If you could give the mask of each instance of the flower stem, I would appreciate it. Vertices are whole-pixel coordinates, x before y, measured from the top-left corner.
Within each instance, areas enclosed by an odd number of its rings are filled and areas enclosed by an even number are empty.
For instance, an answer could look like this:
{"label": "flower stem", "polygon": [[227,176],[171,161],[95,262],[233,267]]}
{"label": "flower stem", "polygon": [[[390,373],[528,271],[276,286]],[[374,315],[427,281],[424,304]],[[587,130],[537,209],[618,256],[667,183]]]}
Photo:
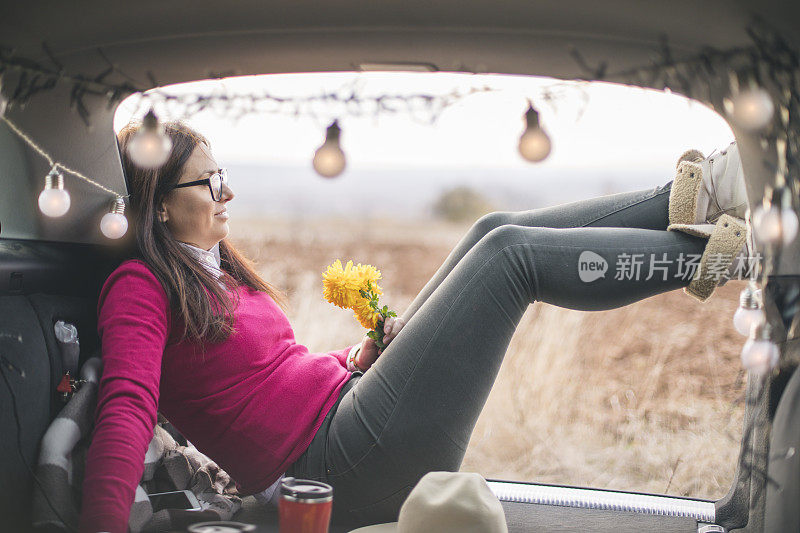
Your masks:
{"label": "flower stem", "polygon": [[367,281],[367,291],[360,291],[361,295],[369,300],[370,307],[382,316],[378,320],[375,328],[366,334],[374,340],[377,347],[379,356],[386,346],[382,339],[385,335],[384,326],[386,319],[390,316],[397,316],[394,311],[389,310],[387,306],[379,307],[378,300],[378,295],[373,292],[371,282]]}

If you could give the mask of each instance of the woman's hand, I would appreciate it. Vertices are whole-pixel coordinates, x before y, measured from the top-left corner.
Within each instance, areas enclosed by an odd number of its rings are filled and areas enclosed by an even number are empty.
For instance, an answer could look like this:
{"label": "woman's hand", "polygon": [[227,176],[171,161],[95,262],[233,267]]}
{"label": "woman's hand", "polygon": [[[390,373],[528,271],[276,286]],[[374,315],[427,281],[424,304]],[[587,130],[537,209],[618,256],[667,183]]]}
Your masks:
{"label": "woman's hand", "polygon": [[[380,355],[378,348],[374,340],[365,335],[362,341],[361,349],[355,358],[355,362],[357,366],[365,371],[371,367]],[[386,346],[396,337],[405,325],[403,319],[395,317],[388,317],[384,324],[384,336],[382,341]]]}

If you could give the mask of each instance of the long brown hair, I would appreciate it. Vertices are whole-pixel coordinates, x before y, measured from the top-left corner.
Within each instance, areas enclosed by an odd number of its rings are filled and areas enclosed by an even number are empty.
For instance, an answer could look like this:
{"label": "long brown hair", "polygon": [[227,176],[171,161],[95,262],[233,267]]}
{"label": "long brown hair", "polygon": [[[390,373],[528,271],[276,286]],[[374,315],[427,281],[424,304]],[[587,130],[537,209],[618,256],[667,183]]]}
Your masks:
{"label": "long brown hair", "polygon": [[[210,144],[205,137],[181,121],[164,123],[165,132],[173,143],[168,160],[158,169],[145,169],[134,164],[128,155],[128,146],[134,135],[142,125],[140,121],[132,121],[119,132],[117,138],[130,199],[130,216],[133,220],[137,255],[149,266],[169,297],[171,309],[177,310],[185,326],[178,342],[186,338],[199,342],[205,351],[203,341],[216,342],[226,340],[233,331],[233,311],[238,303],[238,295],[234,304],[212,275],[200,264],[190,251],[181,246],[157,215],[157,209],[163,199],[172,193],[182,174],[186,163],[197,145],[202,143],[210,148]],[[253,263],[242,255],[226,238],[219,242],[220,266],[225,274],[220,279],[230,290],[241,284],[268,294],[285,312],[287,304],[285,295],[258,275],[253,267]]]}

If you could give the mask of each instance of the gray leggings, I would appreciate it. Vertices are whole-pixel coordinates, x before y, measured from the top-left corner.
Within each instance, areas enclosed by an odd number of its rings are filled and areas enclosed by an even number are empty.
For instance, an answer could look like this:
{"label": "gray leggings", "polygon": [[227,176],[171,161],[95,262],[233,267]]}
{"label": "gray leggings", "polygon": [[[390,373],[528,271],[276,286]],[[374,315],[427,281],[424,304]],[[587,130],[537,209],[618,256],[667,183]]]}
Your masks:
{"label": "gray leggings", "polygon": [[[437,470],[458,471],[473,430],[494,383],[513,333],[529,304],[538,301],[578,310],[601,310],[614,308],[688,285],[691,275],[682,274],[682,258],[701,255],[707,240],[666,230],[670,183],[653,189],[605,196],[569,204],[520,212],[493,212],[477,221],[404,313],[406,325],[367,372],[351,379],[307,450],[286,474],[324,481],[334,486],[333,521],[352,527],[395,520],[406,496],[425,473]],[[616,267],[632,256],[631,266],[640,261],[640,269]],[[608,270],[599,277],[604,259]],[[585,277],[579,275],[579,259]]]}

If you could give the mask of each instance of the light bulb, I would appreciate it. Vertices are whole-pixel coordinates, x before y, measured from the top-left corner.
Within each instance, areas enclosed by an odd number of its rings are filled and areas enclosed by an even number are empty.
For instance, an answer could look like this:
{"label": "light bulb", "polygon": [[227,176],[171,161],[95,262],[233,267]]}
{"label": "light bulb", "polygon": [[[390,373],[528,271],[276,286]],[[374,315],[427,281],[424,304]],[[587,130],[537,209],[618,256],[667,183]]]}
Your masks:
{"label": "light bulb", "polygon": [[740,304],[735,313],[733,319],[734,326],[738,332],[744,336],[749,336],[752,330],[753,326],[765,323],[765,316],[761,308],[759,298],[760,292],[751,281],[740,294]]}
{"label": "light bulb", "polygon": [[773,196],[772,205],[780,205],[781,236],[784,245],[789,245],[794,239],[798,232],[798,218],[792,205],[792,192],[788,186],[783,186],[778,188]]}
{"label": "light bulb", "polygon": [[340,148],[339,140],[341,131],[338,125],[338,121],[334,121],[327,129],[325,142],[316,151],[313,160],[313,166],[317,173],[326,178],[332,178],[337,176],[342,173],[346,165],[346,160],[344,152]]}
{"label": "light bulb", "polygon": [[753,229],[757,238],[766,243],[774,243],[781,239],[781,227],[782,223],[779,208],[774,205],[758,205],[753,213]]}
{"label": "light bulb", "polygon": [[4,116],[7,106],[7,99],[3,96],[2,91],[2,87],[0,87],[0,117]]}
{"label": "light bulb", "polygon": [[778,347],[769,339],[769,334],[770,330],[769,323],[765,323],[754,327],[748,339],[744,345],[741,354],[742,365],[745,369],[757,375],[763,375],[767,373],[777,366],[780,356]]}
{"label": "light bulb", "polygon": [[549,137],[539,124],[539,114],[530,104],[525,116],[526,124],[526,129],[520,138],[518,148],[520,153],[524,159],[533,162],[539,162],[547,158],[551,150],[551,142]]}
{"label": "light bulb", "polygon": [[747,309],[739,307],[735,313],[733,319],[734,325],[737,331],[744,336],[748,336],[752,327],[763,322],[765,318],[762,310],[757,308],[755,309]]}
{"label": "light bulb", "polygon": [[50,217],[59,217],[65,214],[68,210],[70,206],[70,198],[69,194],[64,188],[64,178],[62,173],[58,169],[55,164],[45,179],[45,186],[38,198],[38,204],[42,213]]}
{"label": "light bulb", "polygon": [[126,233],[128,226],[128,222],[124,215],[124,200],[120,197],[116,197],[110,211],[103,216],[100,223],[101,232],[107,237],[111,239],[116,239],[120,238]]}
{"label": "light bulb", "polygon": [[165,134],[163,126],[159,123],[157,118],[152,109],[144,116],[142,125],[131,140],[128,146],[128,153],[134,163],[138,166],[144,168],[157,168],[163,165],[168,159],[172,146],[172,142],[167,134]]}
{"label": "light bulb", "polygon": [[768,92],[762,88],[757,86],[753,86],[736,94],[731,98],[729,106],[727,110],[736,124],[742,128],[751,131],[757,131],[767,126],[772,118],[774,111],[774,103]]}
{"label": "light bulb", "polygon": [[764,242],[770,244],[775,244],[781,241],[785,246],[792,242],[798,233],[798,219],[796,214],[790,206],[779,207],[774,204],[767,204],[766,206],[762,204],[756,207],[753,213],[753,229],[757,237]]}
{"label": "light bulb", "polygon": [[798,232],[798,218],[793,209],[785,207],[781,209],[782,233],[783,241],[784,245],[787,245],[793,241]]}

